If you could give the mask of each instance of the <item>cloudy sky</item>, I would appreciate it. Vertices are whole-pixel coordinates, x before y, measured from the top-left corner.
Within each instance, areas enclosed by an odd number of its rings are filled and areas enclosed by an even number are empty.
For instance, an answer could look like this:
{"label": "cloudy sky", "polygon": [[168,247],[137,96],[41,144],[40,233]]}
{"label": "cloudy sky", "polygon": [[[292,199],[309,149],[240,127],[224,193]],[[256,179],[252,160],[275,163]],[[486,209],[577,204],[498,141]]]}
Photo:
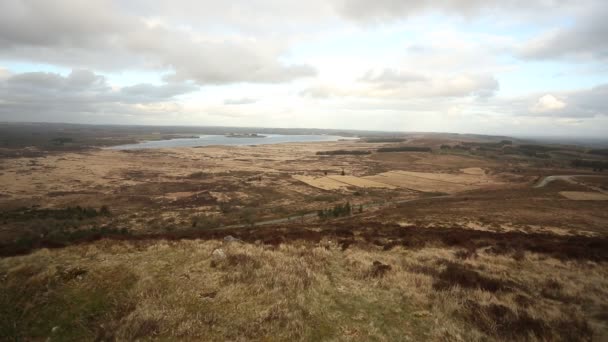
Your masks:
{"label": "cloudy sky", "polygon": [[232,1],[188,0],[1,0],[0,5],[0,121],[24,121],[169,125],[208,125],[339,128],[359,129],[601,137],[608,135],[608,0],[304,0],[236,0]]}

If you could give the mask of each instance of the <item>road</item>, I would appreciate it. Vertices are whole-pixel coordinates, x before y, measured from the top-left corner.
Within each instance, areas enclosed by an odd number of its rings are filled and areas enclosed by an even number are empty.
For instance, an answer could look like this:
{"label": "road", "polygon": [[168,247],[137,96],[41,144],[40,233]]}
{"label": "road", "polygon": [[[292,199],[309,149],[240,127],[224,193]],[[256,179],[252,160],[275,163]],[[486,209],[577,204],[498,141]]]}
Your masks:
{"label": "road", "polygon": [[[219,227],[213,229],[238,228],[242,228],[246,227],[268,225],[292,222],[301,222],[307,219],[316,219],[318,216],[317,212],[305,213],[307,214],[294,215],[287,217],[263,221],[256,222],[250,225],[246,224],[239,224]],[[386,207],[399,204],[406,203],[414,202],[423,200],[445,198],[450,197],[450,195],[439,195],[441,196],[423,197],[396,201],[374,202],[361,205],[363,209],[377,208],[382,207]],[[358,209],[359,205],[353,205],[355,211]]]}
{"label": "road", "polygon": [[[305,220],[317,218],[317,212],[305,213],[307,214],[294,215],[282,218],[275,219],[256,222],[252,224],[238,224],[214,228],[214,229],[237,228],[243,228],[247,227],[269,225],[293,222],[301,222]],[[575,177],[584,176],[595,176],[593,175],[551,175],[543,178],[532,187],[537,188],[542,188],[554,181],[561,180],[574,184],[581,185],[595,191],[608,194],[608,191],[601,189],[601,188],[584,183],[575,179]],[[451,197],[450,195],[439,195],[441,196],[424,197],[402,200],[367,203],[362,205],[363,209],[386,207],[394,205],[431,199],[435,199]],[[359,207],[354,204],[355,209]]]}

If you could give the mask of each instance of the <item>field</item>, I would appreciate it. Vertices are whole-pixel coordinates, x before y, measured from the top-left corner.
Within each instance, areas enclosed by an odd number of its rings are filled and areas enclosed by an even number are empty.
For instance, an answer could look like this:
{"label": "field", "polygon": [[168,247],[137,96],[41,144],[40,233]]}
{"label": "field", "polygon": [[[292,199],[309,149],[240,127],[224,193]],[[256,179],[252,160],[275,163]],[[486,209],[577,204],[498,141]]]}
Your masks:
{"label": "field", "polygon": [[[507,145],[502,137],[429,134],[370,136],[359,141],[347,141],[249,146],[220,146],[122,151],[100,148],[97,143],[62,149],[35,139],[26,151],[27,138],[6,142],[0,163],[0,340],[203,340],[488,341],[602,341],[608,339],[608,211],[606,188],[608,176],[588,167],[576,167],[570,158],[600,161],[605,157],[588,154],[584,148],[515,141]],[[110,145],[154,133],[145,130],[105,134],[103,129],[87,140],[74,133],[73,141],[110,141]],[[195,134],[190,131],[168,130],[159,134]],[[381,147],[402,152],[377,152]]]}
{"label": "field", "polygon": [[351,176],[343,176],[328,176],[316,178],[309,176],[294,176],[294,178],[314,187],[325,190],[333,190],[351,187],[366,188],[381,188],[394,189],[395,187],[391,185],[371,180],[367,176],[366,178]]}
{"label": "field", "polygon": [[464,191],[481,187],[494,185],[498,185],[499,183],[484,175],[472,175],[468,173],[432,173],[401,171],[390,171],[373,176],[368,176],[367,179],[408,189],[425,192],[437,192],[452,193]]}

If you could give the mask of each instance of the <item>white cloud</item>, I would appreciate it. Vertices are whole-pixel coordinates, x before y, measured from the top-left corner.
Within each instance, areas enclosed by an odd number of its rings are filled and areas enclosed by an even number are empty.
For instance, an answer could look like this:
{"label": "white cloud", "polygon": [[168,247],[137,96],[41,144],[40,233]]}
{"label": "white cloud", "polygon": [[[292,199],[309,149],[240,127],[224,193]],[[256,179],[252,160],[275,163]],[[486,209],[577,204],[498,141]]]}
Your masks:
{"label": "white cloud", "polygon": [[497,80],[491,75],[464,74],[452,76],[425,75],[412,72],[386,69],[381,71],[369,71],[359,78],[359,82],[348,85],[316,85],[302,91],[302,95],[316,98],[347,97],[398,99],[449,97],[466,97],[470,96],[483,97],[492,96],[499,86]]}
{"label": "white cloud", "polygon": [[555,111],[560,110],[566,107],[567,103],[563,101],[558,99],[551,94],[547,94],[539,98],[537,102],[529,108],[532,113],[542,113]]}

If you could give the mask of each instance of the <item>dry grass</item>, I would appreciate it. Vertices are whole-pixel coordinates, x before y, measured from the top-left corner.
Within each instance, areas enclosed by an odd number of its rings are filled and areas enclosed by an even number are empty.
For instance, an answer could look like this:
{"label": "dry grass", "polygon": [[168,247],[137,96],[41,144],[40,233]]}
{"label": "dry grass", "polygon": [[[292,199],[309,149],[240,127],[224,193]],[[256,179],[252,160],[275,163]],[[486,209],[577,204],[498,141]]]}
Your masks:
{"label": "dry grass", "polygon": [[[486,252],[464,253],[461,249],[439,248],[407,249],[399,246],[386,251],[379,246],[360,243],[343,250],[336,241],[325,238],[317,243],[296,241],[274,247],[258,243],[223,242],[219,240],[201,241],[120,242],[104,240],[91,244],[56,250],[41,250],[26,256],[0,259],[1,292],[0,339],[39,339],[82,340],[105,339],[133,340],[141,338],[207,340],[386,340],[587,340],[606,336],[605,318],[608,294],[608,270],[604,264],[585,261],[563,261],[525,252],[516,258]],[[225,258],[214,258],[211,253],[219,247],[225,252]]]}

